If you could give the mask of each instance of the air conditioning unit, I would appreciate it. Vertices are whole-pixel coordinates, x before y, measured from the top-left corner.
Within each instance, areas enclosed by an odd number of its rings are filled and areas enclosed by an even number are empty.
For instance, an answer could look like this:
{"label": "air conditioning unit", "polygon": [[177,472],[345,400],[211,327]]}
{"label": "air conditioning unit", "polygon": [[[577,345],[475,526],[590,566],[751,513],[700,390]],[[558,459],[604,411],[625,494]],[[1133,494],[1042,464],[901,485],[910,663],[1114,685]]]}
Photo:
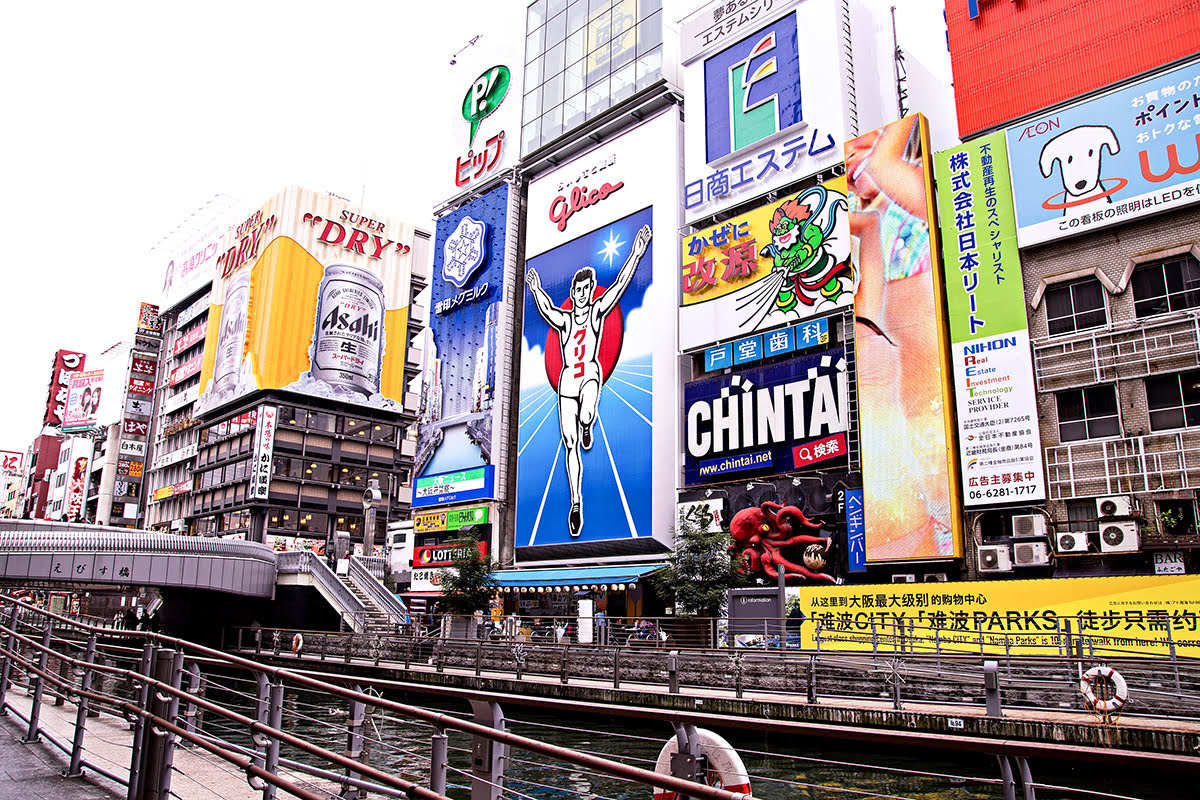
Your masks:
{"label": "air conditioning unit", "polygon": [[1046,535],[1046,521],[1043,515],[1014,515],[1012,518],[1013,536],[1019,538],[1040,537]]}
{"label": "air conditioning unit", "polygon": [[916,578],[915,574],[908,573],[910,574],[893,574],[891,577],[891,583],[916,583]]}
{"label": "air conditioning unit", "polygon": [[948,582],[948,577],[946,573],[925,573],[923,576],[923,582]]}
{"label": "air conditioning unit", "polygon": [[980,546],[978,550],[978,567],[980,572],[1011,572],[1013,568],[1010,545],[994,545]]}
{"label": "air conditioning unit", "polygon": [[1124,517],[1133,515],[1133,502],[1129,495],[1102,497],[1096,499],[1096,505],[1099,518]]}
{"label": "air conditioning unit", "polygon": [[1055,551],[1060,554],[1069,553],[1086,553],[1088,550],[1088,533],[1080,531],[1057,531],[1055,537]]}
{"label": "air conditioning unit", "polygon": [[1122,521],[1118,522],[1102,522],[1100,529],[1100,548],[1102,553],[1135,552],[1139,550],[1139,539],[1137,523],[1133,521]]}
{"label": "air conditioning unit", "polygon": [[1013,545],[1013,558],[1015,566],[1021,567],[1044,566],[1048,564],[1050,556],[1047,543],[1042,541],[1018,542]]}

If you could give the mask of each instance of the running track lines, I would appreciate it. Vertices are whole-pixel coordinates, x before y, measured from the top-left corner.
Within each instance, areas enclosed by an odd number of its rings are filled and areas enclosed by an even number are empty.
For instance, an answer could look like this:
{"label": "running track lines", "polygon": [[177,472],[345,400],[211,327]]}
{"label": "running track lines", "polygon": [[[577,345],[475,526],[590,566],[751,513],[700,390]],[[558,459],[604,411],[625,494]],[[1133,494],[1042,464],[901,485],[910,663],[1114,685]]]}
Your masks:
{"label": "running track lines", "polygon": [[[548,395],[557,395],[552,386],[547,385],[534,392],[528,400],[524,401],[524,406],[519,410],[525,414],[525,409],[535,404],[543,403]],[[527,413],[536,412],[537,408],[532,411]]]}
{"label": "running track lines", "polygon": [[612,454],[612,450],[607,439],[606,432],[601,418],[597,415],[597,420],[611,467],[627,522],[632,538],[638,538],[639,535],[629,507],[626,495]]}
{"label": "running track lines", "polygon": [[[624,403],[639,417],[648,425],[653,426],[652,422],[647,418],[631,404],[610,385],[605,388],[607,388],[608,392],[619,399]],[[597,419],[599,419],[600,414],[597,414]],[[636,386],[632,388],[641,388]]]}
{"label": "running track lines", "polygon": [[550,486],[555,473],[559,457],[562,451],[562,442],[560,437],[554,460],[548,472],[548,476],[547,480],[536,517],[533,526],[527,546],[532,546],[534,545],[548,495]]}
{"label": "running track lines", "polygon": [[644,388],[637,385],[624,380],[618,377],[617,378],[615,374],[610,377],[610,380],[617,381],[633,388],[644,392],[652,395],[652,391]]}
{"label": "running track lines", "polygon": [[[547,419],[553,416],[558,407],[555,403],[543,417],[533,432],[529,437],[524,445],[520,446],[518,453],[518,458],[533,440],[540,429]],[[552,395],[557,398],[557,394],[555,393]]]}

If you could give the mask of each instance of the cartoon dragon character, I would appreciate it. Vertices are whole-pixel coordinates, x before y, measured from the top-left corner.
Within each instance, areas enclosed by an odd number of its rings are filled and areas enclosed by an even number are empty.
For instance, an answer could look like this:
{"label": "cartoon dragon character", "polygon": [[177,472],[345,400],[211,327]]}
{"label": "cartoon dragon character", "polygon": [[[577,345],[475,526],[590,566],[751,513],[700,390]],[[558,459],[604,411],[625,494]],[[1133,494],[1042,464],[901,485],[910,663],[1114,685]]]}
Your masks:
{"label": "cartoon dragon character", "polygon": [[[851,288],[852,270],[849,259],[839,261],[829,250],[827,243],[835,229],[837,208],[847,211],[848,205],[844,197],[836,197],[830,205],[824,227],[816,222],[829,202],[828,193],[824,186],[816,185],[778,207],[771,218],[770,227],[773,241],[761,249],[760,256],[773,259],[773,270],[782,278],[774,301],[778,311],[789,312],[800,303],[810,307],[820,301],[836,301]],[[815,195],[815,208],[811,204]]]}
{"label": "cartoon dragon character", "polygon": [[[728,549],[732,554],[741,549],[742,573],[765,572],[770,578],[777,579],[781,569],[786,579],[805,578],[837,582],[836,578],[825,573],[814,571],[801,564],[793,563],[782,552],[784,548],[800,545],[819,546],[825,553],[833,540],[829,538],[801,533],[793,534],[793,522],[809,530],[820,530],[820,523],[810,521],[799,508],[765,501],[760,507],[746,508],[735,514],[730,524],[730,531],[733,541]],[[815,563],[822,559],[813,559]]]}

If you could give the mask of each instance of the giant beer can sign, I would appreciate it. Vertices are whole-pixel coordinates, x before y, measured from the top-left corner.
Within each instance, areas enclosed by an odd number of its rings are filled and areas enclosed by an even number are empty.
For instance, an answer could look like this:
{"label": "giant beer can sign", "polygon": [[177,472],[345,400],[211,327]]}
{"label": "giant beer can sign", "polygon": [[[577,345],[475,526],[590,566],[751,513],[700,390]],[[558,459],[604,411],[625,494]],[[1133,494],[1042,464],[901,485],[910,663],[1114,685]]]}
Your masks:
{"label": "giant beer can sign", "polygon": [[357,392],[369,397],[379,392],[384,344],[384,299],[382,282],[372,272],[347,265],[338,264],[327,267],[319,289],[316,320],[311,351],[311,376],[342,392]]}
{"label": "giant beer can sign", "polygon": [[226,251],[217,258],[197,411],[204,416],[255,391],[274,389],[336,399],[382,410],[401,411],[405,390],[405,352],[413,259],[428,259],[428,235],[418,235],[413,226],[361,210],[334,196],[293,187],[273,197],[238,225]]}

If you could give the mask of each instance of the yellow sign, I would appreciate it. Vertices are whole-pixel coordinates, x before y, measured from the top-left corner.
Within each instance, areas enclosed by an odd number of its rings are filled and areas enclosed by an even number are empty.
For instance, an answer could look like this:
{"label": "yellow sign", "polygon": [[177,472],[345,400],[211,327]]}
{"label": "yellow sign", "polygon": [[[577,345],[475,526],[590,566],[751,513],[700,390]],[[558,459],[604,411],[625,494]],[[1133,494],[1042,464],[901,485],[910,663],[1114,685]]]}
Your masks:
{"label": "yellow sign", "polygon": [[442,531],[446,529],[447,515],[445,511],[439,512],[414,515],[414,533],[424,533]]}
{"label": "yellow sign", "polygon": [[1178,655],[1200,656],[1200,576],[1138,576],[815,587],[800,588],[801,607],[807,620],[802,627],[803,647],[817,647],[818,627],[821,650],[862,651],[903,649],[913,652],[1009,653],[1054,655],[1066,652],[1069,643],[1083,637],[1085,648],[1098,654],[1115,651],[1167,654],[1173,644]]}

